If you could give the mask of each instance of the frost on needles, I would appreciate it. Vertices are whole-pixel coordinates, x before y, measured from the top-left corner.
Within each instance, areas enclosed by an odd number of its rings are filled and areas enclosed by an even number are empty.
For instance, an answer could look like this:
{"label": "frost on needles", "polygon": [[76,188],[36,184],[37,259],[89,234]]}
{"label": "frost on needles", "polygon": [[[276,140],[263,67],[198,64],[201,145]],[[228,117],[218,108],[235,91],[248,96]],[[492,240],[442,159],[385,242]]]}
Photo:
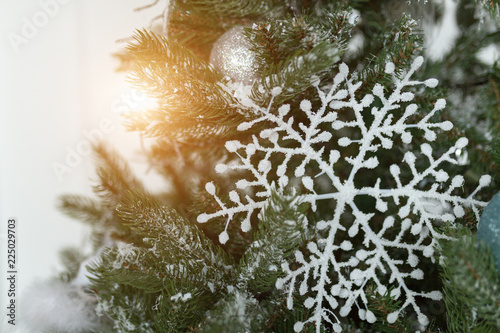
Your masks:
{"label": "frost on needles", "polygon": [[[274,190],[284,193],[288,187],[300,188],[299,202],[310,203],[314,218],[303,223],[308,239],[307,245],[295,253],[295,262],[282,262],[283,275],[275,285],[287,293],[287,307],[292,310],[296,291],[305,297],[304,306],[311,310],[309,318],[295,323],[294,330],[299,333],[307,322],[315,325],[317,333],[326,322],[337,332],[341,331],[339,316],[344,317],[355,309],[361,319],[373,324],[377,318],[368,308],[367,286],[372,284],[381,295],[387,294],[400,301],[400,308],[387,315],[386,322],[393,323],[406,308],[413,308],[421,325],[428,325],[428,320],[419,307],[417,298],[442,299],[439,291],[416,290],[414,280],[423,280],[424,272],[417,266],[421,260],[435,260],[434,250],[439,240],[448,238],[437,227],[445,223],[451,224],[465,214],[465,206],[477,214],[487,203],[474,199],[475,194],[490,183],[491,176],[482,176],[475,191],[465,198],[459,195],[465,179],[460,175],[451,177],[445,169],[448,164],[459,164],[453,154],[468,144],[467,138],[459,138],[450,149],[437,151],[428,143],[436,140],[438,132],[451,130],[453,126],[450,121],[434,122],[434,116],[446,107],[445,99],[435,101],[429,113],[424,114],[415,98],[423,89],[436,87],[438,83],[434,78],[422,81],[412,80],[412,76],[423,63],[423,57],[417,57],[407,71],[398,75],[394,63],[386,63],[385,72],[393,77],[393,87],[375,84],[370,94],[359,96],[357,91],[361,85],[345,64],[341,64],[333,81],[325,86],[316,77],[311,79],[319,97],[316,108],[310,100],[304,99],[293,113],[291,105],[285,104],[272,112],[273,99],[266,109],[254,105],[255,119],[239,124],[238,131],[247,131],[265,123],[265,127],[247,143],[233,140],[226,142],[225,148],[235,156],[234,160],[216,166],[217,173],[240,172],[242,176],[226,202],[216,194],[216,184],[206,183],[206,191],[214,198],[221,209],[199,215],[198,222],[203,223],[216,218],[226,218],[226,230],[229,224],[240,220],[242,232],[251,229],[251,216],[262,213]],[[388,169],[378,164],[387,158],[395,160]],[[224,245],[229,239],[227,231],[223,231],[218,238]],[[272,91],[275,98],[285,89],[277,87]],[[396,149],[396,143],[406,149]]]}

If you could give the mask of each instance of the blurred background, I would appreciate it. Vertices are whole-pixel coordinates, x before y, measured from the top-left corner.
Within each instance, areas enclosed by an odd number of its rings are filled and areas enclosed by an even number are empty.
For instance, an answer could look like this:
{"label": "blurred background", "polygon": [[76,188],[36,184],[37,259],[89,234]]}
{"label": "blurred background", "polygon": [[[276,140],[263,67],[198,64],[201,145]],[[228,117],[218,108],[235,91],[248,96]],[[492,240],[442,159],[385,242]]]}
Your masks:
{"label": "blurred background", "polygon": [[34,282],[55,276],[60,268],[58,254],[62,248],[69,246],[85,247],[87,234],[86,226],[63,215],[57,208],[57,197],[65,193],[85,194],[92,195],[94,165],[90,147],[91,142],[101,138],[109,142],[132,163],[139,176],[149,177],[148,167],[140,158],[140,139],[137,133],[125,132],[120,123],[120,113],[141,108],[146,98],[127,86],[124,74],[115,72],[120,62],[111,55],[126,45],[117,41],[131,36],[135,28],[147,27],[159,8],[134,13],[133,9],[149,3],[149,1],[131,0],[115,1],[79,0],[0,0],[0,254],[0,302],[2,309],[7,299],[6,263],[7,251],[6,233],[8,218],[17,218],[17,290],[21,295]]}

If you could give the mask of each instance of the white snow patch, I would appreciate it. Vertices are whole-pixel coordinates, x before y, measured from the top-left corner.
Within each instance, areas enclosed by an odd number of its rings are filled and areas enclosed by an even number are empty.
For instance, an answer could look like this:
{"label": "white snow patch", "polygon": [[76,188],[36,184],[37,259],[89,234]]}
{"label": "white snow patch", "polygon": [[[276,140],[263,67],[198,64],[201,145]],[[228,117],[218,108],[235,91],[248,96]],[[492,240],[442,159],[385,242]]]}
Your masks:
{"label": "white snow patch", "polygon": [[99,320],[95,310],[97,301],[93,295],[84,292],[82,288],[70,285],[60,281],[46,281],[35,284],[24,294],[21,300],[23,310],[19,315],[19,322],[26,324],[29,332],[38,333],[49,331],[56,332],[70,332],[77,333],[98,330],[99,326]]}
{"label": "white snow patch", "polygon": [[500,61],[500,47],[497,46],[493,44],[490,44],[490,45],[481,49],[480,49],[476,55],[479,60],[480,61],[486,65],[493,66],[495,63]]}
{"label": "white snow patch", "polygon": [[443,16],[441,22],[437,23],[426,21],[423,22],[423,28],[426,37],[424,45],[425,47],[425,56],[432,61],[438,61],[448,54],[453,47],[458,36],[459,36],[460,30],[458,26],[456,17],[458,4],[457,0],[442,0],[443,12]]}
{"label": "white snow patch", "polygon": [[178,300],[185,302],[193,297],[191,293],[181,294],[183,293],[179,293],[169,298],[174,301],[180,301]]}

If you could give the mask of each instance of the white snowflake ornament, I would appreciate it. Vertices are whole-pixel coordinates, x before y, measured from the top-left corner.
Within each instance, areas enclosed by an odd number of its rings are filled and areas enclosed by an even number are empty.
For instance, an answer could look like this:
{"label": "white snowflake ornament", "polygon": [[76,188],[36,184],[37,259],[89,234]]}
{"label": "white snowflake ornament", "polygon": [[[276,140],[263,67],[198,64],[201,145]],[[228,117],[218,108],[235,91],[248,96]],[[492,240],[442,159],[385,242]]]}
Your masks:
{"label": "white snowflake ornament", "polygon": [[[285,275],[277,281],[277,288],[287,290],[287,307],[292,310],[295,292],[305,296],[304,306],[312,311],[311,317],[295,324],[294,330],[299,333],[307,322],[314,324],[318,333],[326,322],[337,332],[341,331],[339,316],[344,318],[356,307],[361,319],[371,323],[376,321],[375,315],[368,309],[368,297],[364,287],[370,282],[382,296],[392,286],[391,296],[402,301],[401,307],[386,318],[389,323],[395,322],[403,308],[412,307],[422,325],[427,325],[428,320],[417,304],[416,297],[440,300],[442,294],[438,291],[425,292],[411,289],[407,281],[424,279],[424,272],[417,267],[423,257],[432,259],[437,240],[447,238],[435,228],[438,223],[451,222],[465,214],[464,207],[469,207],[478,215],[485,202],[474,199],[474,195],[491,181],[489,176],[482,176],[475,191],[465,199],[455,193],[465,184],[461,175],[452,178],[443,168],[446,164],[458,164],[454,152],[467,146],[467,138],[462,138],[438,157],[429,143],[420,144],[420,152],[405,151],[397,164],[392,164],[388,170],[378,170],[381,155],[393,150],[395,140],[399,140],[409,148],[415,132],[422,131],[424,139],[429,142],[436,140],[436,131],[449,131],[453,126],[451,122],[431,122],[432,115],[446,107],[445,99],[438,99],[429,113],[417,120],[418,105],[413,102],[415,95],[406,88],[416,86],[435,88],[438,80],[430,79],[423,82],[410,79],[423,62],[423,57],[417,57],[407,72],[399,78],[394,75],[395,65],[389,62],[385,68],[386,74],[393,74],[394,88],[374,85],[371,93],[359,99],[356,94],[362,83],[350,76],[347,65],[340,64],[338,73],[326,91],[320,88],[318,79],[314,81],[321,104],[316,110],[309,100],[303,100],[294,114],[289,105],[281,105],[276,112],[270,112],[272,101],[267,109],[255,107],[256,119],[241,124],[237,129],[245,131],[262,122],[271,124],[245,144],[238,141],[227,141],[226,149],[237,156],[238,163],[219,164],[216,168],[217,172],[245,170],[252,176],[236,181],[236,191],[229,194],[230,204],[226,204],[216,195],[214,185],[210,183],[205,187],[220,206],[220,211],[198,215],[198,222],[203,223],[215,218],[227,217],[226,229],[237,214],[243,214],[242,231],[250,230],[250,217],[262,211],[274,188],[282,192],[286,186],[302,187],[301,202],[309,202],[313,210],[319,207],[330,212],[327,218],[315,224],[317,237],[307,245],[307,250],[295,252],[295,264],[282,263],[282,269]],[[229,240],[225,230],[220,238],[221,244]],[[367,198],[374,203],[360,206],[360,202],[367,202]],[[294,120],[300,114],[301,122]]]}

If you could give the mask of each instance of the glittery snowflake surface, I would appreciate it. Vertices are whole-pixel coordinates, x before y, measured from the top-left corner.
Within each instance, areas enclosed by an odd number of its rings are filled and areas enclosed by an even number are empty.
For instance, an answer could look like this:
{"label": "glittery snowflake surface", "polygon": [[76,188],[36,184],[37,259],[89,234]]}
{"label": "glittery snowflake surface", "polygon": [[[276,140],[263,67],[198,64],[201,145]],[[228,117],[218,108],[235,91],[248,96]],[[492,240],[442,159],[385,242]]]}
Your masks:
{"label": "glittery snowflake surface", "polygon": [[[302,100],[298,110],[291,111],[291,105],[281,105],[276,113],[267,108],[253,107],[259,116],[252,121],[240,124],[238,130],[245,131],[262,122],[271,123],[248,143],[228,141],[225,148],[236,156],[238,163],[218,164],[216,172],[247,171],[246,176],[235,183],[236,189],[228,194],[230,203],[225,203],[217,196],[214,183],[206,183],[206,189],[215,199],[220,207],[218,211],[199,215],[198,222],[203,223],[215,218],[226,218],[229,225],[239,213],[243,215],[241,227],[244,232],[251,228],[251,216],[261,211],[275,187],[279,192],[288,186],[301,187],[301,201],[310,203],[312,210],[330,208],[329,217],[318,222],[313,227],[316,236],[307,245],[307,250],[295,252],[294,264],[284,262],[282,268],[285,276],[277,281],[277,288],[287,291],[288,308],[293,308],[294,294],[306,295],[304,305],[313,315],[293,327],[299,333],[307,322],[314,324],[318,333],[326,322],[337,332],[341,331],[339,316],[344,318],[356,307],[361,319],[372,323],[377,319],[367,306],[369,302],[365,287],[371,285],[383,296],[390,288],[390,295],[401,301],[401,307],[385,319],[392,324],[404,309],[411,308],[417,313],[418,321],[425,326],[429,321],[418,306],[417,297],[441,300],[440,291],[411,290],[408,281],[424,279],[424,272],[418,267],[420,260],[434,260],[434,249],[439,239],[446,238],[435,226],[444,223],[453,223],[456,217],[463,217],[465,207],[469,207],[477,214],[486,203],[474,199],[474,195],[491,181],[489,176],[482,176],[475,191],[467,197],[459,196],[465,179],[459,175],[452,177],[443,168],[448,164],[458,164],[454,152],[467,146],[467,138],[460,138],[447,150],[436,153],[428,142],[436,141],[437,132],[448,131],[453,127],[451,122],[432,122],[433,115],[446,107],[445,99],[436,100],[429,113],[423,116],[414,100],[416,90],[437,87],[437,80],[415,81],[411,77],[424,61],[418,56],[405,74],[396,77],[394,64],[388,62],[384,72],[394,75],[393,85],[386,87],[376,84],[370,93],[359,98],[356,93],[361,85],[345,64],[339,65],[337,74],[328,88],[320,87],[319,80],[314,80],[320,102],[317,108],[308,100]],[[402,157],[383,172],[374,172],[372,182],[366,179],[370,172],[381,168],[379,158],[394,149],[396,140],[404,147],[418,147],[417,151],[400,152]],[[423,134],[424,143],[411,142],[418,131]],[[228,241],[228,235],[225,230],[219,237],[221,243]],[[276,87],[272,94],[278,96],[282,90]],[[294,118],[307,119],[300,122]]]}

